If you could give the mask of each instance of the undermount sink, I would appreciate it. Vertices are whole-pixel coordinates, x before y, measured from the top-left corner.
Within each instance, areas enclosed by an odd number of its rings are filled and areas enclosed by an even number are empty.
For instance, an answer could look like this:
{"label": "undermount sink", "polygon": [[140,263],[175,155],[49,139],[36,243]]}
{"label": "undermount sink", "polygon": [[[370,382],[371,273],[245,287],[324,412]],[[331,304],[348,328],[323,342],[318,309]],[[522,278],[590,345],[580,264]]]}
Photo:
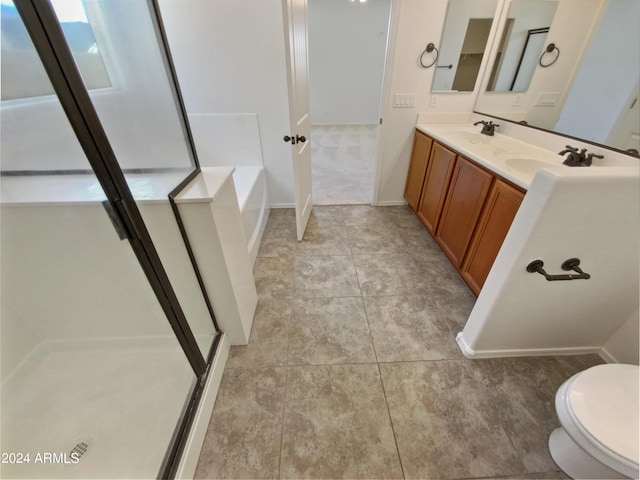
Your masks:
{"label": "undermount sink", "polygon": [[510,168],[517,171],[527,174],[534,174],[538,170],[542,168],[557,167],[561,165],[547,161],[531,158],[522,158],[518,157],[516,158],[510,158],[505,161],[505,165]]}

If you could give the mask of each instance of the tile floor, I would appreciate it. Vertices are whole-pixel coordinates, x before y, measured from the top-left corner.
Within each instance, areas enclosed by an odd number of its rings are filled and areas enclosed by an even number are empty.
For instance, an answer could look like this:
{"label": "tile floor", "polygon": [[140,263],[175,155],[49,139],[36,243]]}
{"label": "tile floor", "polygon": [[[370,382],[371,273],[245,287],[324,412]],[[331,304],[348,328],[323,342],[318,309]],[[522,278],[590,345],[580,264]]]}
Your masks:
{"label": "tile floor", "polygon": [[368,204],[371,200],[371,187],[377,135],[377,125],[321,125],[311,127],[312,184],[314,205],[329,205]]}
{"label": "tile floor", "polygon": [[197,470],[196,478],[311,478],[334,479],[420,478],[443,479],[498,478],[567,478],[552,461],[547,450],[547,437],[557,424],[553,403],[556,388],[570,375],[602,361],[594,356],[467,360],[458,350],[454,337],[462,328],[476,300],[409,208],[358,206],[315,207],[303,242],[296,242],[294,210],[272,210],[254,269],[259,301],[249,345],[232,347]]}

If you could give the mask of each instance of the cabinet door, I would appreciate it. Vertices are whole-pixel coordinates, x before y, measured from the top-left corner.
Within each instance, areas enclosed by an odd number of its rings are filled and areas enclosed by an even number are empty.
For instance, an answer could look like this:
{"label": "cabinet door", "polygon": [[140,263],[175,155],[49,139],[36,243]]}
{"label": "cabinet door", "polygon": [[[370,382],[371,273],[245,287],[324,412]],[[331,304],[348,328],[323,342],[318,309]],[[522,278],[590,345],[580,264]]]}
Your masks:
{"label": "cabinet door", "polygon": [[474,294],[478,295],[484,283],[522,201],[526,193],[499,179],[494,184],[488,196],[486,204],[479,221],[461,270],[462,276]]}
{"label": "cabinet door", "polygon": [[462,157],[458,157],[456,163],[445,203],[442,212],[442,217],[437,229],[435,238],[437,242],[456,268],[459,269],[466,251],[493,179],[493,175]]}
{"label": "cabinet door", "polygon": [[447,149],[435,141],[432,147],[421,197],[417,213],[418,216],[429,232],[435,235],[436,230],[442,210],[448,187],[451,177],[456,157],[455,153]]}
{"label": "cabinet door", "polygon": [[423,133],[416,131],[414,139],[411,159],[404,193],[404,197],[413,211],[417,211],[422,190],[427,168],[427,164],[433,141]]}

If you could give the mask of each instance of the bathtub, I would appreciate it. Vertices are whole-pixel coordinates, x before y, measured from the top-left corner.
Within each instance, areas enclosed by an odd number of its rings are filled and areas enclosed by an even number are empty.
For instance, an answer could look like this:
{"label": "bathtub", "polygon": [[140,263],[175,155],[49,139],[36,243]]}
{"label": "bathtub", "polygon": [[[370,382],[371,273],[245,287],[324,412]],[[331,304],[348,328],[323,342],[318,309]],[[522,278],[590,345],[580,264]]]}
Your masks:
{"label": "bathtub", "polygon": [[266,175],[263,159],[258,116],[254,113],[237,113],[223,114],[203,113],[201,114],[189,114],[188,118],[201,168],[214,167],[235,167],[233,178],[247,240],[250,259],[253,265],[256,258],[269,212],[267,198]]}
{"label": "bathtub", "polygon": [[235,168],[233,175],[234,182],[244,228],[246,234],[248,250],[252,264],[255,262],[269,212],[267,200],[266,179],[263,167],[241,166]]}

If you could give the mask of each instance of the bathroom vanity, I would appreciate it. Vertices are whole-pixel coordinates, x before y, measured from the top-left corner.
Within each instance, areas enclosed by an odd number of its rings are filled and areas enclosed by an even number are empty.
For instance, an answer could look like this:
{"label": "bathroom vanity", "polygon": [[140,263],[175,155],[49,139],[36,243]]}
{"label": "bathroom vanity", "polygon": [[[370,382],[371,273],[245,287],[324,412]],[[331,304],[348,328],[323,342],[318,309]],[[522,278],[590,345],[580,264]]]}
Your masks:
{"label": "bathroom vanity", "polygon": [[[524,151],[533,147],[514,144],[515,140],[482,135],[467,125],[420,125],[416,128],[411,159],[404,196],[409,205],[458,271],[474,294],[478,295],[483,285],[526,192],[530,179],[525,167],[530,159],[517,157]],[[535,154],[549,160],[549,166],[555,166],[549,152],[543,151]],[[521,159],[518,166],[509,171],[507,161],[514,164]],[[504,166],[500,167],[500,159],[504,160]]]}

